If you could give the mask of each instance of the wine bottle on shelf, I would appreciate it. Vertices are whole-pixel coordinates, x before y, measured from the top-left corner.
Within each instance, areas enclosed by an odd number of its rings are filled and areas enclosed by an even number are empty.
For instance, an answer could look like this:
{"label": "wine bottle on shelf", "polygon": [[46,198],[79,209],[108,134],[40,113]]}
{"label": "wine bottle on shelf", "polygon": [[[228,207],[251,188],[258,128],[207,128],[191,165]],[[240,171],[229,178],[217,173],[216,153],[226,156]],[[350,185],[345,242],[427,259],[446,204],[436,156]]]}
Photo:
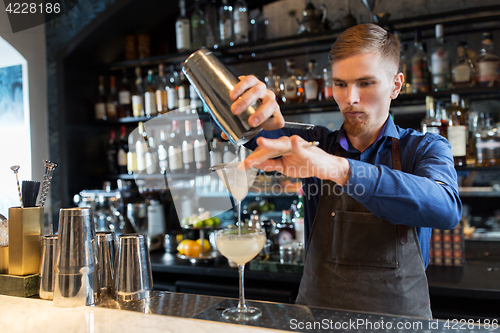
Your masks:
{"label": "wine bottle on shelf", "polygon": [[99,83],[98,90],[99,92],[97,102],[95,103],[94,110],[94,116],[96,120],[107,120],[106,107],[106,95],[104,85],[104,78],[103,76],[99,76]]}
{"label": "wine bottle on shelf", "polygon": [[452,70],[452,76],[453,88],[471,87],[475,85],[476,75],[476,71],[475,66],[473,61],[469,58],[468,53],[467,43],[465,41],[461,41],[457,47],[455,64]]}
{"label": "wine bottle on shelf", "polygon": [[400,46],[399,72],[403,73],[404,77],[404,80],[403,85],[401,89],[401,93],[403,94],[407,94],[412,93],[411,78],[411,66],[410,61],[408,55],[408,45],[406,44],[401,43]]}
{"label": "wine bottle on shelf", "polygon": [[498,71],[500,63],[500,57],[494,53],[494,48],[493,37],[491,32],[486,32],[482,34],[481,48],[480,52],[477,58],[477,85],[484,87],[490,87],[499,85],[498,75]]}
{"label": "wine bottle on shelf", "polygon": [[287,72],[283,80],[282,95],[282,99],[284,103],[293,103],[302,102],[303,96],[300,85],[300,81],[296,74],[295,65],[295,59],[286,59]]}
{"label": "wine bottle on shelf", "polygon": [[316,65],[317,65],[315,60],[311,60],[308,64],[308,70],[307,74],[303,77],[304,87],[305,102],[316,101],[321,100],[322,97],[323,81],[322,77],[316,71]]}
{"label": "wine bottle on shelf", "polygon": [[129,151],[127,153],[127,174],[132,175],[133,173],[138,171],[137,166],[137,155],[136,155],[134,139],[132,135],[129,135],[128,140],[128,147]]}
{"label": "wine bottle on shelf", "polygon": [[262,7],[259,7],[259,11],[256,17],[255,18],[250,20],[251,28],[251,36],[252,41],[262,41],[267,39],[267,27],[269,23],[268,19],[264,16],[263,9]]}
{"label": "wine bottle on shelf", "polygon": [[333,88],[332,75],[331,68],[330,66],[326,66],[323,70],[323,79],[324,83],[323,94],[323,99],[326,100],[333,100]]}
{"label": "wine bottle on shelf", "polygon": [[448,126],[448,140],[451,146],[454,162],[456,166],[466,166],[466,137],[467,129],[465,125],[465,113],[463,109],[460,105],[460,98],[458,94],[452,94],[452,105],[448,108],[447,112],[449,117],[451,121],[450,126]]}
{"label": "wine bottle on shelf", "polygon": [[185,173],[194,173],[196,169],[196,166],[194,158],[194,138],[192,134],[191,121],[189,120],[185,120],[185,134],[183,139],[182,148],[182,156],[184,168]]}
{"label": "wine bottle on shelf", "polygon": [[174,65],[171,65],[171,69],[168,82],[169,82],[167,88],[167,97],[168,109],[171,111],[177,110],[179,106],[178,103],[178,74],[175,70]]}
{"label": "wine bottle on shelf", "polygon": [[178,103],[179,111],[182,112],[191,113],[190,106],[190,96],[189,91],[190,93],[189,87],[190,85],[183,72],[181,70],[180,75],[180,82],[178,88]]}
{"label": "wine bottle on shelf", "polygon": [[106,108],[107,118],[109,120],[116,120],[118,117],[119,112],[118,111],[119,106],[116,85],[115,76],[111,76],[110,79],[110,92],[107,98]]}
{"label": "wine bottle on shelf", "polygon": [[236,44],[248,42],[249,38],[249,29],[248,8],[246,2],[243,0],[237,0],[234,6],[233,15],[233,22],[234,40]]}
{"label": "wine bottle on shelf", "polygon": [[180,130],[179,125],[177,120],[172,120],[172,130],[170,140],[171,138],[170,144],[168,148],[168,156],[169,160],[168,160],[170,171],[171,173],[176,174],[183,173],[184,171],[182,156],[182,135]]}
{"label": "wine bottle on shelf", "polygon": [[160,113],[164,113],[168,112],[168,92],[167,94],[168,81],[164,73],[164,65],[160,63],[159,68],[159,83],[156,89],[156,100],[157,112]]}
{"label": "wine bottle on shelf", "polygon": [[196,122],[197,129],[196,134],[194,140],[194,157],[196,168],[197,173],[203,172],[208,170],[207,142],[204,135],[203,122],[201,119],[197,119]]}
{"label": "wine bottle on shelf", "polygon": [[449,48],[443,38],[444,33],[442,24],[437,24],[435,27],[436,44],[432,49],[431,55],[432,73],[432,83],[434,91],[441,91],[449,89],[450,81],[450,59]]}
{"label": "wine bottle on shelf", "polygon": [[434,98],[431,96],[426,96],[426,116],[421,122],[421,129],[423,134],[427,133],[427,132],[436,134],[440,135],[440,130],[441,122],[436,118],[436,114],[434,104]]}
{"label": "wine bottle on shelf", "polygon": [[202,112],[203,108],[203,103],[201,99],[199,97],[193,85],[189,85],[190,104],[191,110],[193,114],[200,113]]}
{"label": "wine bottle on shelf", "polygon": [[120,138],[118,144],[117,161],[118,169],[118,173],[121,174],[125,174],[128,172],[127,167],[127,155],[129,151],[128,144],[128,140],[126,132],[126,127],[122,125],[120,129]]}
{"label": "wine bottle on shelf", "polygon": [[476,136],[476,140],[475,144],[476,150],[476,165],[479,166],[486,167],[498,165],[500,164],[500,139],[496,130],[491,124],[491,118],[489,113],[481,113],[481,126]]}
{"label": "wine bottle on shelf", "polygon": [[446,105],[444,101],[439,101],[435,104],[436,110],[436,116],[437,120],[442,124],[439,127],[439,134],[444,137],[448,139],[448,128],[450,125],[450,120],[448,117],[447,111],[446,109]]}
{"label": "wine bottle on shelf", "polygon": [[216,0],[208,0],[205,9],[205,23],[206,33],[205,42],[205,46],[209,48],[215,47],[219,42],[218,24],[217,19],[217,13]]}
{"label": "wine bottle on shelf", "polygon": [[281,76],[277,75],[276,69],[276,65],[270,62],[268,62],[268,70],[264,79],[264,81],[266,84],[267,88],[275,93],[277,100],[281,102],[281,94],[280,81],[280,77]]}
{"label": "wine bottle on shelf", "polygon": [[158,160],[158,156],[157,149],[155,141],[154,130],[151,130],[151,132],[148,138],[147,150],[145,154],[146,173],[149,174],[155,174],[157,170]]}
{"label": "wine bottle on shelf", "polygon": [[149,117],[157,115],[156,97],[156,93],[157,89],[154,84],[153,77],[153,71],[148,69],[147,84],[144,95],[144,108],[145,114],[148,118]]}
{"label": "wine bottle on shelf", "polygon": [[136,76],[135,83],[135,88],[134,93],[132,96],[132,102],[133,116],[135,117],[139,117],[144,115],[144,110],[143,99],[144,91],[143,80],[141,74],[141,68],[136,66],[135,71]]}
{"label": "wine bottle on shelf", "polygon": [[131,89],[130,84],[128,80],[126,71],[124,68],[122,75],[122,80],[120,86],[118,95],[119,97],[119,112],[121,112],[117,115],[121,118],[126,117],[131,117],[132,115],[131,93]]}
{"label": "wine bottle on shelf", "polygon": [[148,143],[146,142],[142,133],[145,133],[144,123],[140,122],[139,121],[138,126],[140,135],[137,140],[135,144],[136,155],[137,165],[137,171],[140,173],[146,170],[146,159],[145,155],[148,150]]}
{"label": "wine bottle on shelf", "polygon": [[114,130],[110,130],[109,135],[109,139],[106,151],[107,153],[107,170],[109,174],[116,174],[118,173],[117,164],[117,158],[118,146],[116,141],[115,132]]}
{"label": "wine bottle on shelf", "polygon": [[169,172],[168,165],[168,148],[169,144],[167,140],[167,132],[165,129],[161,129],[160,132],[160,142],[158,146],[158,153],[159,169],[161,174],[164,174]]}
{"label": "wine bottle on shelf", "polygon": [[422,44],[420,31],[416,31],[415,33],[414,52],[411,59],[411,77],[412,93],[425,93],[429,92],[428,79],[428,71],[427,56]]}
{"label": "wine bottle on shelf", "polygon": [[220,41],[221,45],[227,46],[230,45],[232,46],[234,42],[233,39],[233,26],[232,22],[233,12],[233,7],[230,5],[228,0],[222,0],[222,4],[219,10],[219,23]]}
{"label": "wine bottle on shelf", "polygon": [[205,43],[205,34],[206,30],[205,23],[205,18],[204,20],[205,14],[201,9],[199,4],[199,0],[195,0],[195,7],[191,15],[191,25],[192,41],[192,45],[191,45],[193,49],[198,49],[202,47]]}
{"label": "wine bottle on shelf", "polygon": [[180,15],[175,23],[176,29],[176,46],[178,51],[181,52],[187,51],[191,49],[191,40],[190,25],[190,21],[186,15],[185,0],[179,0]]}

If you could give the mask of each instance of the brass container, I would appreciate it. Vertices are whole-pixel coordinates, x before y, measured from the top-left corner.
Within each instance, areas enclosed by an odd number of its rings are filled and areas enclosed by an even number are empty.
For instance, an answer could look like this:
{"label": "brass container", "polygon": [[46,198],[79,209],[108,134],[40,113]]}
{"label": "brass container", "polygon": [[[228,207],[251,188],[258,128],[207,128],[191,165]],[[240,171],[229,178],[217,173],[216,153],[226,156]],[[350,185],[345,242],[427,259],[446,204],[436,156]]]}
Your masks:
{"label": "brass container", "polygon": [[40,266],[41,248],[40,239],[42,232],[44,217],[44,212],[43,207],[33,207],[27,208],[13,207],[9,209],[9,275],[17,275],[19,276],[39,273]]}

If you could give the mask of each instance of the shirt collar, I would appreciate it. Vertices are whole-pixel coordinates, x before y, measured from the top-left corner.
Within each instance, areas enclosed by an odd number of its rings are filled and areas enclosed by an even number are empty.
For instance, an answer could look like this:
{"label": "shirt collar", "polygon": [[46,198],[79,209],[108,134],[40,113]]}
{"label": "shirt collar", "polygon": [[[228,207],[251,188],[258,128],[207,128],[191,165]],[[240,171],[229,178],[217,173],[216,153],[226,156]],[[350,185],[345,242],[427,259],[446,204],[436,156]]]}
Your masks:
{"label": "shirt collar", "polygon": [[[383,137],[392,137],[398,139],[400,138],[399,133],[393,120],[390,114],[378,136],[372,145],[376,143]],[[340,130],[340,134],[337,140],[338,142],[344,150],[349,151],[349,143],[345,132],[343,124]]]}

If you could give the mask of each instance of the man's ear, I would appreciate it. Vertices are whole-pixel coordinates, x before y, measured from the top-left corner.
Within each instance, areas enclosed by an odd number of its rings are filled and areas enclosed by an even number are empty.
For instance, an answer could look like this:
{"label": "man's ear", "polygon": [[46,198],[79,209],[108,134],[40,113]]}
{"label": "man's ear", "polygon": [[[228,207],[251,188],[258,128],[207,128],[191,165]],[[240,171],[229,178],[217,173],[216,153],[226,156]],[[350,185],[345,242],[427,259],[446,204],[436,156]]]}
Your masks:
{"label": "man's ear", "polygon": [[404,78],[405,80],[403,73],[399,72],[394,77],[394,84],[393,89],[391,93],[391,99],[396,99],[398,96],[402,88],[404,83]]}

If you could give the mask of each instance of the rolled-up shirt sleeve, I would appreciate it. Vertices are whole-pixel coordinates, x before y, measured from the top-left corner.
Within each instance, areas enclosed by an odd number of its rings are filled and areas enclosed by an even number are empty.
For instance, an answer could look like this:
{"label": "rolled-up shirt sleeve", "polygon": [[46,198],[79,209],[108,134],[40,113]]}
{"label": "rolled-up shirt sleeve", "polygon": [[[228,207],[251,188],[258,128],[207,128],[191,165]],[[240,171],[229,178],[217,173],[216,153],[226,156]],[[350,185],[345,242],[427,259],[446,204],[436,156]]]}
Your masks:
{"label": "rolled-up shirt sleeve", "polygon": [[[426,135],[418,144],[415,151],[408,150],[407,153],[416,155],[411,165],[403,164],[402,168],[408,172],[395,170],[383,165],[373,165],[358,160],[348,159],[350,166],[350,178],[346,185],[342,187],[343,191],[362,204],[375,215],[383,218],[394,224],[403,224],[418,227],[426,227],[446,230],[454,228],[461,219],[462,207],[458,191],[457,175],[454,167],[453,158],[449,144],[443,137],[432,135]],[[403,149],[400,154],[406,154]]]}

